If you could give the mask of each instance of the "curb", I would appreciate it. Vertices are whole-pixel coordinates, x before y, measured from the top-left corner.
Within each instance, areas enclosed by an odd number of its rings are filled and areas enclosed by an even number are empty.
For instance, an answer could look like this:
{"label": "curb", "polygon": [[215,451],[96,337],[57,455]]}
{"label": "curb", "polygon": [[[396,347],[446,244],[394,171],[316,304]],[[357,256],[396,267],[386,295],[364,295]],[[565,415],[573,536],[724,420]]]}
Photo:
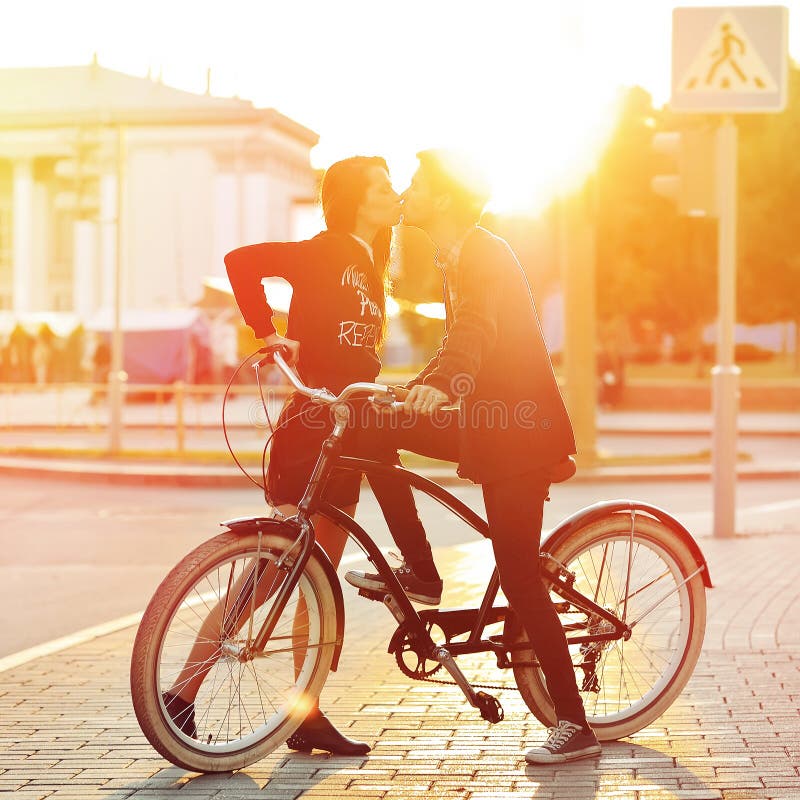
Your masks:
{"label": "curb", "polygon": [[93,461],[81,461],[49,460],[45,462],[37,458],[11,458],[0,458],[0,475],[48,478],[85,482],[89,481],[120,485],[147,485],[189,487],[245,488],[253,485],[244,475],[235,468],[204,467],[193,465],[182,465],[179,469],[174,465],[149,465],[105,463]]}
{"label": "curb", "polygon": [[137,612],[100,624],[39,644],[18,652],[0,658],[0,673],[22,665],[29,662],[76,646],[100,637],[105,636],[138,624],[143,616],[143,612]]}
{"label": "curb", "polygon": [[[602,425],[597,427],[597,436],[630,436],[634,437],[649,436],[711,436],[713,432],[710,427],[688,426],[668,426],[652,427],[646,426]],[[53,433],[78,433],[106,431],[106,425],[72,424],[55,425],[49,424],[29,424],[24,423],[11,426],[5,426],[0,429],[18,432]],[[800,427],[772,428],[747,427],[738,429],[736,434],[741,437],[769,437],[791,438],[800,437]],[[174,419],[162,423],[130,422],[125,424],[125,430],[136,431],[160,431],[174,428]],[[186,425],[188,431],[213,431],[221,429],[218,423]],[[253,424],[234,423],[226,423],[227,430],[253,430]]]}
{"label": "curb", "polygon": [[[187,487],[247,488],[253,485],[237,468],[204,467],[195,465],[145,465],[56,460],[43,461],[35,458],[0,458],[0,475],[48,478],[86,482],[90,481],[120,485],[149,485]],[[643,482],[650,481],[710,481],[712,476],[710,465],[648,466],[610,466],[579,469],[569,483]],[[738,480],[777,480],[800,479],[800,463],[788,463],[767,467],[741,467],[737,472]],[[415,471],[441,485],[471,485],[470,481],[459,478],[452,469],[424,468]]]}
{"label": "curb", "polygon": [[[713,431],[708,428],[691,427],[657,428],[613,426],[598,427],[597,436],[630,436],[634,437],[653,436],[705,436],[712,437]],[[800,429],[794,428],[781,429],[773,428],[766,429],[749,428],[737,430],[737,436],[748,438],[791,438],[800,437]]]}
{"label": "curb", "polygon": [[[144,615],[144,610],[86,628],[33,646],[0,658],[0,673],[10,670],[46,656],[51,655],[134,626],[138,626]],[[354,553],[343,557],[340,562],[340,567],[367,560],[363,553]],[[386,555],[391,549],[384,547],[380,549]]]}

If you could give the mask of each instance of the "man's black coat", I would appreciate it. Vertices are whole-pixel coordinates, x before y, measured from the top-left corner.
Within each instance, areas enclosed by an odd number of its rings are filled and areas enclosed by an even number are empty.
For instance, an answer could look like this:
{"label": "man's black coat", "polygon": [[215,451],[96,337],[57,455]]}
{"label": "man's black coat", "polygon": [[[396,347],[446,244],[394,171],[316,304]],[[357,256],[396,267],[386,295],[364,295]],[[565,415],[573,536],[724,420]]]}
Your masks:
{"label": "man's black coat", "polygon": [[527,279],[510,246],[502,239],[477,226],[466,235],[455,263],[445,267],[445,299],[447,311],[447,333],[438,352],[425,368],[408,386],[423,383],[440,389],[454,399],[461,396],[459,475],[480,483],[489,483],[561,462],[576,450],[572,427],[555,378]]}

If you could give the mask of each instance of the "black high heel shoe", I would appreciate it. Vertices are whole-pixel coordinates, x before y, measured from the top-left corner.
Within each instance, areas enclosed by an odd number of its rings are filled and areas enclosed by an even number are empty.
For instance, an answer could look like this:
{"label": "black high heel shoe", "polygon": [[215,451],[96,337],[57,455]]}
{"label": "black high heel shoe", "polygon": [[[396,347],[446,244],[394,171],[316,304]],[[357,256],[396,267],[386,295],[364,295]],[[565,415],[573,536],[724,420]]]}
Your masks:
{"label": "black high heel shoe", "polygon": [[186,735],[196,740],[197,734],[194,715],[194,703],[189,703],[179,696],[165,691],[162,695],[163,701],[168,714],[179,729]]}
{"label": "black high heel shoe", "polygon": [[314,709],[300,726],[287,740],[287,745],[290,749],[302,752],[309,753],[314,749],[326,750],[333,755],[357,756],[369,754],[371,747],[365,743],[350,739],[344,736],[319,709]]}

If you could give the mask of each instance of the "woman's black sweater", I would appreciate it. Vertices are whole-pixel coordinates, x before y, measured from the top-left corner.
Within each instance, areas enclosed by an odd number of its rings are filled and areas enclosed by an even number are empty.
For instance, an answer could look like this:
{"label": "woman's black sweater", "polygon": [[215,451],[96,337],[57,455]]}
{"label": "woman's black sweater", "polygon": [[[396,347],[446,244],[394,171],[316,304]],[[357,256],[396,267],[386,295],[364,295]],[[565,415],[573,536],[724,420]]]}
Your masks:
{"label": "woman's black sweater", "polygon": [[324,231],[308,241],[254,244],[231,251],[224,259],[235,297],[244,318],[257,337],[263,338],[275,333],[272,315],[261,281],[267,277],[283,277],[293,286],[293,293],[286,337],[300,342],[298,372],[306,384],[315,387],[323,386],[336,393],[349,383],[374,380],[381,368],[376,349],[383,322],[383,287],[377,278],[368,249],[352,235]]}

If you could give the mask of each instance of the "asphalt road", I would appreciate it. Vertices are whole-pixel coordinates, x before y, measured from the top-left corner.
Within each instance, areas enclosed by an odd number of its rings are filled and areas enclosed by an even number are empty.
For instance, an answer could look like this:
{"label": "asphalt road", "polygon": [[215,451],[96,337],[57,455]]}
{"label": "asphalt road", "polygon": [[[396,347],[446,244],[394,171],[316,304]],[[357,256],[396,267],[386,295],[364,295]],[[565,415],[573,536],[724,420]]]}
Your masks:
{"label": "asphalt road", "polygon": [[[0,489],[4,510],[0,533],[0,657],[143,609],[165,572],[193,547],[218,532],[221,519],[263,513],[263,502],[256,490],[122,486],[0,477]],[[585,505],[604,499],[629,496],[655,503],[671,511],[700,538],[711,535],[711,486],[703,481],[686,483],[582,484],[555,486],[545,512],[545,528],[553,527],[559,520]],[[754,535],[779,531],[800,531],[800,502],[795,481],[743,481],[738,488],[738,533]],[[476,534],[434,502],[422,497],[420,510],[435,547],[447,547],[476,540]],[[371,492],[364,491],[357,516],[382,546],[390,547],[391,540]],[[483,510],[479,487],[455,487],[454,492],[479,512]],[[345,554],[356,558],[359,551],[351,546]]]}

